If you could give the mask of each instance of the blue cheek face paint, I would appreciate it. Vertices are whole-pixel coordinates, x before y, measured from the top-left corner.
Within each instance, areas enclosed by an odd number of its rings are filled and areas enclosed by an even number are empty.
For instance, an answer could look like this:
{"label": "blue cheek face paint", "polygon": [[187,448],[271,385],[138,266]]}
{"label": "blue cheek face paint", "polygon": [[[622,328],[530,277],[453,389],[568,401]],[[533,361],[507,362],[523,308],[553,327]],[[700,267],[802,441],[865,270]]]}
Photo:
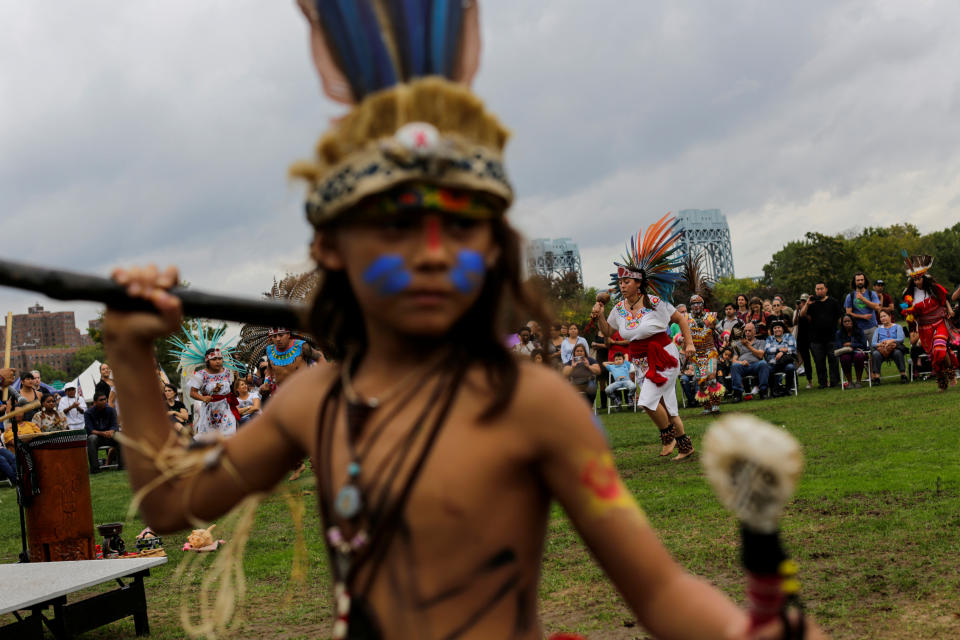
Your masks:
{"label": "blue cheek face paint", "polygon": [[467,294],[475,290],[483,281],[485,270],[485,265],[483,257],[480,253],[473,251],[464,249],[459,252],[457,261],[450,273],[450,278],[453,284],[460,293]]}
{"label": "blue cheek face paint", "polygon": [[399,294],[410,286],[412,279],[412,275],[405,267],[405,262],[402,256],[395,254],[386,254],[373,261],[363,274],[363,279],[366,284],[374,288],[382,295],[386,296]]}

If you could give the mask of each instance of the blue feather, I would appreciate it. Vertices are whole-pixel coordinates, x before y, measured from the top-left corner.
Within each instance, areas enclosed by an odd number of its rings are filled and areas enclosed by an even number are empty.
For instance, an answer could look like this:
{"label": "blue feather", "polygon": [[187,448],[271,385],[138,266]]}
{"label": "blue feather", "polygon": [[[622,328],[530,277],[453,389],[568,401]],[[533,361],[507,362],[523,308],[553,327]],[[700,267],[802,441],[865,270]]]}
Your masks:
{"label": "blue feather", "polygon": [[371,49],[365,36],[358,9],[356,0],[336,0],[342,18],[346,36],[356,64],[358,76],[356,82],[361,92],[354,97],[361,99],[374,89],[376,84],[376,77],[373,58],[370,54]]}
{"label": "blue feather", "polygon": [[403,77],[407,80],[425,75],[426,71],[426,32],[424,19],[425,11],[425,0],[399,0],[394,5],[395,36],[402,63]]}
{"label": "blue feather", "polygon": [[445,76],[445,58],[447,29],[448,3],[444,0],[434,0],[429,19],[430,48],[429,53],[429,64],[428,73]]}
{"label": "blue feather", "polygon": [[363,89],[359,84],[360,70],[359,63],[351,46],[351,41],[341,13],[338,7],[338,0],[316,0],[316,7],[326,40],[341,70],[348,81],[355,96],[362,95]]}
{"label": "blue feather", "polygon": [[360,25],[366,37],[365,42],[375,77],[373,84],[368,88],[371,92],[395,85],[397,81],[396,70],[390,54],[384,42],[380,24],[376,14],[368,1],[361,1],[357,5],[359,11]]}

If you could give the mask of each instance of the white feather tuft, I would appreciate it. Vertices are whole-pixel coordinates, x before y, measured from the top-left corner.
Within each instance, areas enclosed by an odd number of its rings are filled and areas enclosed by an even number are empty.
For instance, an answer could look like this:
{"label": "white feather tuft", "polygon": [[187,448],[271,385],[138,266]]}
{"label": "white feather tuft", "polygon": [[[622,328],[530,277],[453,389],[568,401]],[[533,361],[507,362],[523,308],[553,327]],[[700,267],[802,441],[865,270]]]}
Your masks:
{"label": "white feather tuft", "polygon": [[795,438],[786,431],[762,420],[746,414],[733,414],[716,421],[703,438],[702,463],[709,481],[721,502],[729,509],[749,528],[762,533],[776,532],[782,510],[793,494],[803,466],[803,457],[800,445]]}

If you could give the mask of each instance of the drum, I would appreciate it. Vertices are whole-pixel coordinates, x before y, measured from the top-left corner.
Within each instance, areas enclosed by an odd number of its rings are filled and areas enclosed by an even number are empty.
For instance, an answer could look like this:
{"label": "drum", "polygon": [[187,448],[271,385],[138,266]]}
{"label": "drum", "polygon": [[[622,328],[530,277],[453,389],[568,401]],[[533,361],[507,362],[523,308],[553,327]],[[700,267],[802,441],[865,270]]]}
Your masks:
{"label": "drum", "polygon": [[95,542],[86,447],[86,432],[82,430],[69,430],[27,436],[22,440],[17,456],[17,463],[23,471],[23,495],[26,514],[29,553],[31,562],[95,559]]}

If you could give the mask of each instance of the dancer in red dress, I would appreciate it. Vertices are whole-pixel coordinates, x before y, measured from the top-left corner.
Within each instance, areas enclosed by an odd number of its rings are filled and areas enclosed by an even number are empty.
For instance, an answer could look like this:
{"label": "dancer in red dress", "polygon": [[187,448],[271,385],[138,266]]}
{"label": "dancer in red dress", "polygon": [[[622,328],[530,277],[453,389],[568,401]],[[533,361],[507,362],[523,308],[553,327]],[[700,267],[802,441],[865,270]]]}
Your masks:
{"label": "dancer in red dress", "polygon": [[901,306],[909,323],[915,321],[921,344],[924,350],[930,357],[933,372],[937,379],[940,391],[946,390],[948,384],[956,384],[955,371],[958,365],[957,358],[951,348],[960,345],[960,334],[949,319],[953,314],[946,289],[938,283],[927,273],[933,262],[933,257],[928,255],[912,256],[903,255],[909,280],[907,287],[903,293],[904,302]]}

